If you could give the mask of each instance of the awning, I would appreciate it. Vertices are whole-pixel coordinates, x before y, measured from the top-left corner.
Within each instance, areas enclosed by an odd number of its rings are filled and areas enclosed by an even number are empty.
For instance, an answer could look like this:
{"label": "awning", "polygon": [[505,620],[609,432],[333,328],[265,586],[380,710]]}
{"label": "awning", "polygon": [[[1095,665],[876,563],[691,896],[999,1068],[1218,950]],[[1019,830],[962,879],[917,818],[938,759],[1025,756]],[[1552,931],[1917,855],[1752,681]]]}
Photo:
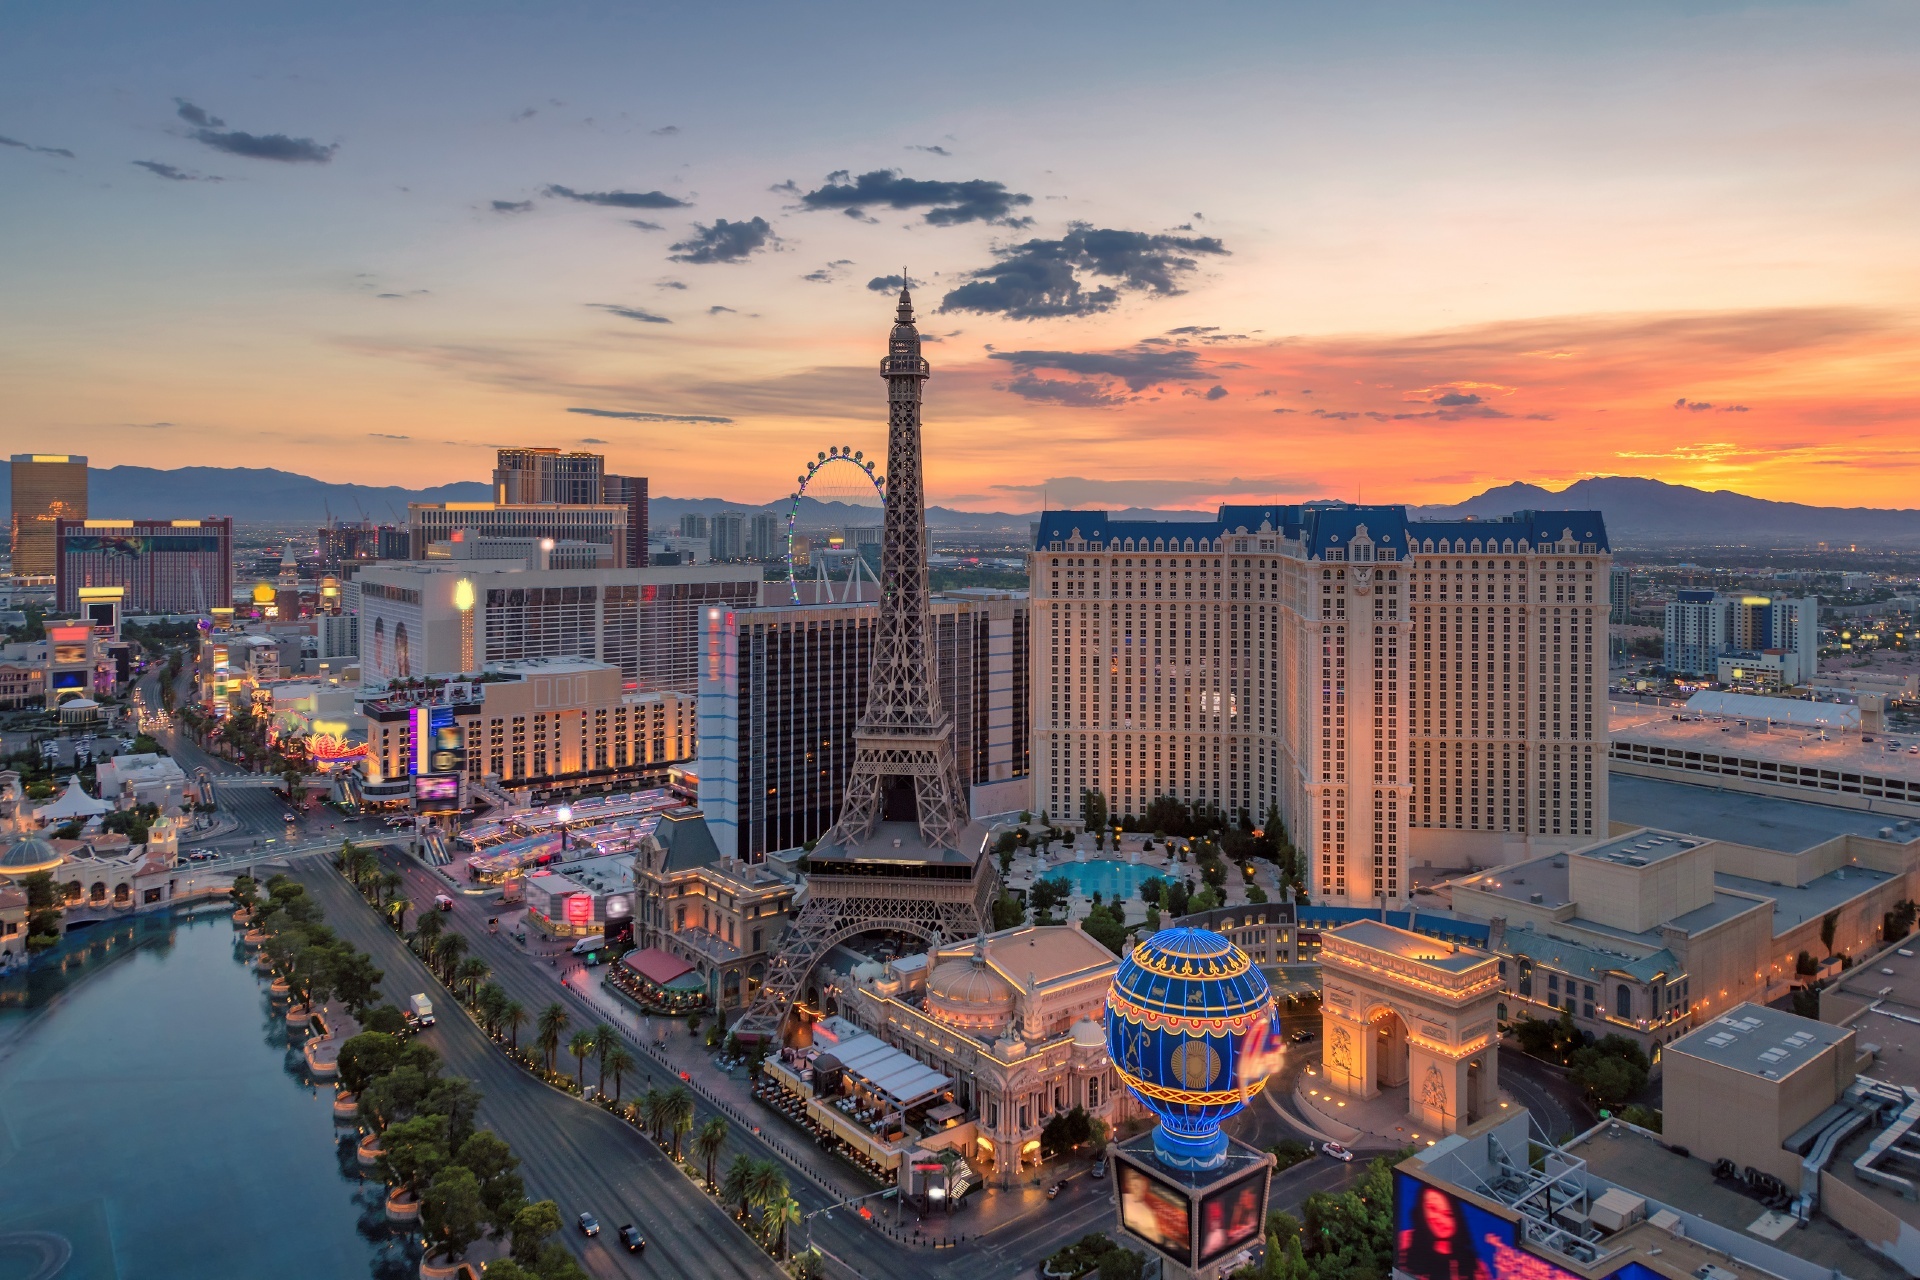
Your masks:
{"label": "awning", "polygon": [[[678,980],[692,973],[693,967],[680,958],[656,948],[647,948],[628,952],[622,962],[638,975],[659,987],[668,988]],[[695,975],[694,988],[703,987],[705,983]]]}
{"label": "awning", "polygon": [[874,1091],[885,1096],[900,1107],[909,1106],[952,1083],[952,1079],[870,1034],[865,1033],[841,1040],[830,1055],[838,1060],[840,1065]]}
{"label": "awning", "polygon": [[73,776],[59,797],[46,805],[34,810],[34,818],[43,823],[89,817],[113,812],[114,806],[111,802],[95,799],[86,793],[77,776]]}

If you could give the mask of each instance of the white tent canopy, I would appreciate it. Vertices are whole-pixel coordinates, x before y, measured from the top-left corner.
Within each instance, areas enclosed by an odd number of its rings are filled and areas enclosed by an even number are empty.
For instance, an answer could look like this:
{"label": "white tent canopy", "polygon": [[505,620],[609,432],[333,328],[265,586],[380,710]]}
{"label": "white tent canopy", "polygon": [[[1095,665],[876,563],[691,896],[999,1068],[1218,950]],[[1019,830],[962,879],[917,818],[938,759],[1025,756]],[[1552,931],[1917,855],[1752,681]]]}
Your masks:
{"label": "white tent canopy", "polygon": [[1718,691],[1704,691],[1693,695],[1685,706],[1689,714],[1726,718],[1769,721],[1774,724],[1813,728],[1858,729],[1862,720],[1858,705],[1830,702],[1816,702],[1793,698],[1778,698]]}
{"label": "white tent canopy", "polygon": [[91,797],[84,790],[77,776],[73,776],[60,796],[50,803],[35,810],[35,818],[43,824],[69,821],[76,818],[87,818],[112,812],[114,808],[112,803]]}
{"label": "white tent canopy", "polygon": [[951,1084],[952,1079],[877,1038],[837,1019],[829,1019],[844,1028],[840,1042],[823,1047],[849,1073],[902,1108],[909,1107]]}

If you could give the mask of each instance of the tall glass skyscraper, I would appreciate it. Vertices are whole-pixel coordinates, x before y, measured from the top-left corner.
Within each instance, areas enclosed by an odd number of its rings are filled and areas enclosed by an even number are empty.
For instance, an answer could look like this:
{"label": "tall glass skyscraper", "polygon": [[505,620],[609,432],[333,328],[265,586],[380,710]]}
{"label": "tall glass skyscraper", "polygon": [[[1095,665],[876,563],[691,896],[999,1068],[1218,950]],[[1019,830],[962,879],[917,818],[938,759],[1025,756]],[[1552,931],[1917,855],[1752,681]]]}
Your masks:
{"label": "tall glass skyscraper", "polygon": [[63,519],[84,519],[88,513],[88,462],[85,456],[58,454],[13,454],[10,459],[11,489],[11,539],[14,574],[54,574],[57,566],[56,521]]}

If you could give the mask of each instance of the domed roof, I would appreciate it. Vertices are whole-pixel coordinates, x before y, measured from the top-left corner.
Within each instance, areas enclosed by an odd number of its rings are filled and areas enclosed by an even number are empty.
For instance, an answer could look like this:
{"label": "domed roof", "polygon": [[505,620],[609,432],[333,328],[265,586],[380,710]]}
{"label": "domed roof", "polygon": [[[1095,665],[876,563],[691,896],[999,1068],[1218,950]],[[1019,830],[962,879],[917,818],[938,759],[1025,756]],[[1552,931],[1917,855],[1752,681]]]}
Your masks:
{"label": "domed roof", "polygon": [[958,1025],[973,1027],[1004,1025],[1011,1017],[1015,1000],[1013,985],[987,964],[984,945],[982,940],[967,957],[949,959],[937,965],[929,976],[926,1002],[928,1012],[936,1018]]}
{"label": "domed roof", "polygon": [[1099,1024],[1090,1019],[1083,1018],[1072,1025],[1071,1032],[1073,1043],[1078,1046],[1096,1048],[1103,1048],[1106,1043],[1105,1032]]}
{"label": "domed roof", "polygon": [[64,859],[45,838],[29,834],[16,839],[0,855],[0,876],[21,876],[56,868]]}

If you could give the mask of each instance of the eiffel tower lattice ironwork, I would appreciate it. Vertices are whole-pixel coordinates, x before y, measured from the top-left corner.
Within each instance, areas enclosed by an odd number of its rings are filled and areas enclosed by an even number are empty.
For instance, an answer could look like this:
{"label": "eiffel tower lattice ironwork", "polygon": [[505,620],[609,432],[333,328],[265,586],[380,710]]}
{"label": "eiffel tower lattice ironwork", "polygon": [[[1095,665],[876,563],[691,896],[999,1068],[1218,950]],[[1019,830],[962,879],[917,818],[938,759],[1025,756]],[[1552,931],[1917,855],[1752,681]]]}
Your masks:
{"label": "eiffel tower lattice ironwork", "polygon": [[[966,848],[969,817],[953,749],[951,715],[941,700],[931,637],[921,445],[922,390],[931,368],[923,357],[909,292],[903,287],[881,372],[888,386],[889,437],[878,615],[866,704],[855,728],[855,752],[839,817],[811,857],[805,902],[786,934],[753,1004],[735,1025],[736,1035],[774,1036],[818,960],[834,945],[861,932],[890,929],[933,941],[974,935],[986,928],[997,880],[981,848]],[[911,820],[918,840],[876,838],[885,822],[900,830]]]}

